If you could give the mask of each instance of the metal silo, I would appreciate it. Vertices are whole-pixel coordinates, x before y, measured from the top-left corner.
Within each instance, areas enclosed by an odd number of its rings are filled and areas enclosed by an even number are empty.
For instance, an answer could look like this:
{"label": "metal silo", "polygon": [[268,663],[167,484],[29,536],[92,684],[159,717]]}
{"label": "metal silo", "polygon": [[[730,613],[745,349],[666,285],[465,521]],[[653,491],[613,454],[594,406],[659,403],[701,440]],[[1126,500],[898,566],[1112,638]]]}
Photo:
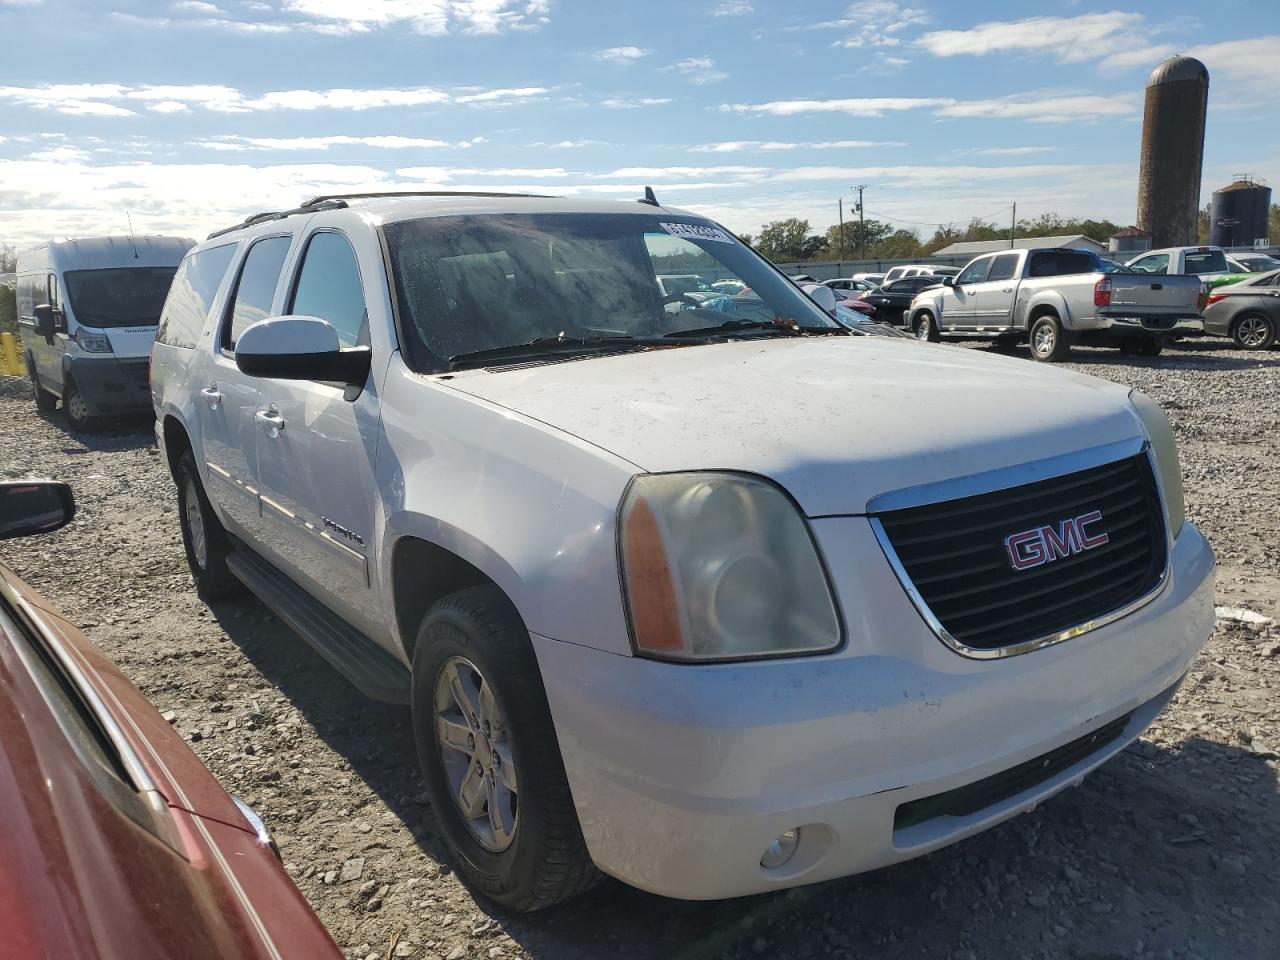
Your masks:
{"label": "metal silo", "polygon": [[1242,176],[1227,187],[1214,192],[1212,197],[1209,242],[1214,245],[1225,247],[1252,247],[1255,241],[1268,238],[1270,222],[1271,188]]}
{"label": "metal silo", "polygon": [[1196,242],[1198,210],[1209,78],[1207,69],[1200,61],[1189,57],[1173,57],[1161,63],[1149,76],[1146,87],[1138,192],[1137,226],[1150,234],[1153,248],[1188,245]]}

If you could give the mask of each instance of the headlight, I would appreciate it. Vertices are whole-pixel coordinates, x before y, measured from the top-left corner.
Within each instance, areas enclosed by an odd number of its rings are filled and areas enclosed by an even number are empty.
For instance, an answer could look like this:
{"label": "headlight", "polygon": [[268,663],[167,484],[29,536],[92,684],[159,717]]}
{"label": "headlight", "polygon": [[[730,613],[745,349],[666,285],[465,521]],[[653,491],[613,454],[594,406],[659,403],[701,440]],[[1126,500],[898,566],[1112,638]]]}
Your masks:
{"label": "headlight", "polygon": [[86,331],[84,327],[79,327],[75,335],[75,341],[84,352],[99,354],[112,353],[112,347],[109,339],[105,334]]}
{"label": "headlight", "polygon": [[634,646],[638,654],[677,660],[729,659],[809,653],[831,650],[840,644],[841,630],[829,584],[806,523],[793,503],[775,486],[758,478],[722,473],[644,475],[634,479],[622,503],[619,528],[620,552]]}
{"label": "headlight", "polygon": [[1171,535],[1176,538],[1185,522],[1185,505],[1181,474],[1176,443],[1170,422],[1156,401],[1138,390],[1132,390],[1130,394],[1131,403],[1143,425],[1155,456],[1166,505]]}

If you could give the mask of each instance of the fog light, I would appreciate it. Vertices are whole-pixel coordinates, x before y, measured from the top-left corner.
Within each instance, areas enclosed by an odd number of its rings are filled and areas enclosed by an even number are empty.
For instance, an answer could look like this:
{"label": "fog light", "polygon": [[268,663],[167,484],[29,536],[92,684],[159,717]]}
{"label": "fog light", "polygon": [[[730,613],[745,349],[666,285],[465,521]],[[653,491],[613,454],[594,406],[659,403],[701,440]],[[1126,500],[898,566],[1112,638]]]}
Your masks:
{"label": "fog light", "polygon": [[785,865],[794,854],[798,846],[799,828],[786,831],[774,840],[766,849],[760,860],[761,866],[767,869],[774,869]]}

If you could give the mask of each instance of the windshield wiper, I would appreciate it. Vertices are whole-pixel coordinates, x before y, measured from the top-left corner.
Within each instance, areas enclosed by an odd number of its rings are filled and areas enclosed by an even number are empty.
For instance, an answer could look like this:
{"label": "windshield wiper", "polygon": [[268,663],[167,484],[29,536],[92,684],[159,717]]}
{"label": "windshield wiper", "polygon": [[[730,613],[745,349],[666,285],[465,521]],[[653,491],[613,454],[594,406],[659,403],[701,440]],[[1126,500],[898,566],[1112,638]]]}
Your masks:
{"label": "windshield wiper", "polygon": [[[655,346],[668,347],[673,346],[672,339],[652,337],[635,337],[623,335],[589,337],[543,336],[528,342],[463,353],[449,357],[449,369],[455,370],[486,366],[493,361],[552,354],[586,352],[601,349],[638,349]],[[706,339],[686,338],[692,343],[703,343]]]}
{"label": "windshield wiper", "polygon": [[665,335],[666,338],[718,336],[729,335],[742,331],[753,330],[771,330],[791,335],[822,334],[843,334],[847,332],[842,326],[825,327],[803,326],[791,321],[731,319],[719,325],[715,326],[676,331]]}

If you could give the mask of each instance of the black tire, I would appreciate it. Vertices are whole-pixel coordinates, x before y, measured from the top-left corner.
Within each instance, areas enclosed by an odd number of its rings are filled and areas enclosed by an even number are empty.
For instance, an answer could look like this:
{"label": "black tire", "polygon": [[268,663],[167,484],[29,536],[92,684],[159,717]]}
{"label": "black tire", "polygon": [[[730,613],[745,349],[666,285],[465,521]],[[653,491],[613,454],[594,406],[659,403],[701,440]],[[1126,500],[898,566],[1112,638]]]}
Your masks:
{"label": "black tire", "polygon": [[96,418],[90,414],[88,405],[74,379],[68,376],[64,384],[63,408],[69,424],[75,430],[83,432],[90,432],[96,429],[98,422]]}
{"label": "black tire", "polygon": [[1164,342],[1161,338],[1147,337],[1123,342],[1120,347],[1121,353],[1126,355],[1151,358],[1159,356],[1163,352]]}
{"label": "black tire", "polygon": [[[496,586],[479,586],[444,597],[429,610],[418,631],[414,653],[412,712],[417,750],[428,793],[459,873],[475,890],[512,911],[529,912],[545,908],[581,894],[600,878],[588,855],[569,788],[541,678],[526,628],[514,607]],[[437,733],[437,684],[450,669],[468,672],[478,691],[482,682],[491,692],[500,721],[479,738],[484,745],[468,758],[462,751],[452,751],[453,762],[465,766],[464,782],[474,769],[485,769],[478,758],[506,753],[518,774],[506,810],[514,810],[506,848],[493,849],[502,839],[492,832],[487,847],[464,816],[451,781]],[[497,777],[500,763],[478,777],[487,790]]]}
{"label": "black tire", "polygon": [[49,413],[55,411],[57,404],[57,395],[44,389],[40,383],[34,359],[29,353],[26,358],[26,363],[32,387],[33,398],[38,412],[43,413]]}
{"label": "black tire", "polygon": [[[185,554],[198,595],[206,603],[243,592],[243,585],[232,574],[225,561],[233,549],[225,530],[216,516],[203,489],[192,452],[187,449],[182,455],[174,472],[177,494],[179,517]],[[197,515],[203,532],[203,552],[199,549],[193,524]]]}
{"label": "black tire", "polygon": [[1243,350],[1266,350],[1276,342],[1276,324],[1268,315],[1257,313],[1250,313],[1240,317],[1232,324],[1231,335],[1236,347]]}
{"label": "black tire", "polygon": [[1036,319],[1031,326],[1028,338],[1032,359],[1042,362],[1060,362],[1070,354],[1071,345],[1057,315],[1045,314]]}
{"label": "black tire", "polygon": [[918,340],[935,343],[940,342],[940,336],[936,320],[931,312],[927,310],[922,310],[914,316],[912,323],[912,331]]}

